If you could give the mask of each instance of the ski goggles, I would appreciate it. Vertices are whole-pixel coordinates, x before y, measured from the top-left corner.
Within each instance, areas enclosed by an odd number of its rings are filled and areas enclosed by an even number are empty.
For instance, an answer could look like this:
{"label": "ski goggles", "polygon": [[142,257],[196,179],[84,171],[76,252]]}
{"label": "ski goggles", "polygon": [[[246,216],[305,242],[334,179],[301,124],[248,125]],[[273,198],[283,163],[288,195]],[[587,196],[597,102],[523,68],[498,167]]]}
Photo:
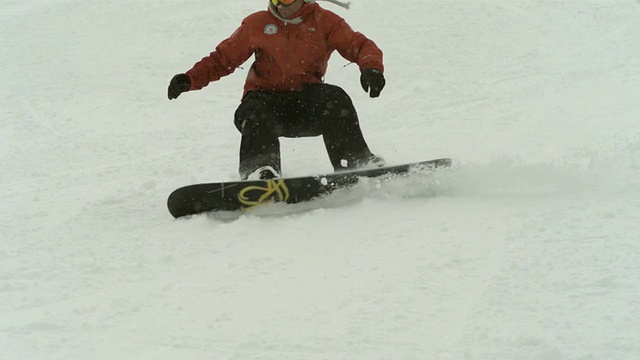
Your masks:
{"label": "ski goggles", "polygon": [[275,6],[281,5],[280,4],[284,6],[288,6],[295,2],[297,0],[271,0],[271,3]]}

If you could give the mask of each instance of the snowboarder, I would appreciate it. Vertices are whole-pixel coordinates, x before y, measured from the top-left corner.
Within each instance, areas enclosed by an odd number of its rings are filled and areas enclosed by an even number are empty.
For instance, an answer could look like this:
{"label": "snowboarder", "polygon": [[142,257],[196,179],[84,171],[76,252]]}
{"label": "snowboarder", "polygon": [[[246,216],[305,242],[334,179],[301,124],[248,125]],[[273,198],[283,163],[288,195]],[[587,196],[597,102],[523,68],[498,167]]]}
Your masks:
{"label": "snowboarder", "polygon": [[[361,167],[384,166],[384,160],[371,152],[363,136],[356,111],[349,95],[340,87],[323,82],[330,55],[335,49],[346,59],[357,64],[361,72],[360,81],[363,89],[372,98],[378,97],[385,84],[382,52],[373,41],[355,31],[338,15],[321,7],[312,0],[269,0],[268,10],[257,12],[245,18],[239,28],[227,39],[221,42],[211,54],[198,62],[188,71],[173,77],[168,88],[168,99],[176,99],[182,92],[198,90],[231,73],[254,54],[255,60],[248,73],[241,102],[235,113],[234,124],[242,134],[239,155],[239,171],[241,179],[272,179],[280,176],[281,166],[279,137],[293,137],[322,136],[332,167],[337,171]],[[327,0],[345,7],[349,6],[336,0]]]}

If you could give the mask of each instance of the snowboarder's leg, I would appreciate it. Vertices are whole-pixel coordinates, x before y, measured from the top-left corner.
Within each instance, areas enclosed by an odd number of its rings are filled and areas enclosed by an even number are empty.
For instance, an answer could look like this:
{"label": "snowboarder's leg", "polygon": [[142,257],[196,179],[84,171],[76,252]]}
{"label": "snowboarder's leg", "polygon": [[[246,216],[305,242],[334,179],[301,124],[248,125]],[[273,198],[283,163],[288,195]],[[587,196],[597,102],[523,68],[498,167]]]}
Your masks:
{"label": "snowboarder's leg", "polygon": [[365,140],[360,127],[356,110],[348,94],[340,87],[328,84],[313,84],[305,88],[302,92],[308,105],[311,115],[318,124],[331,162],[336,171],[348,169],[367,165],[376,156],[372,154]]}
{"label": "snowboarder's leg", "polygon": [[278,122],[278,97],[274,94],[259,92],[250,92],[245,97],[235,113],[235,125],[242,134],[239,156],[239,172],[241,179],[245,179],[257,169],[266,166],[270,166],[280,175],[281,169],[280,144],[278,138],[280,136]]}

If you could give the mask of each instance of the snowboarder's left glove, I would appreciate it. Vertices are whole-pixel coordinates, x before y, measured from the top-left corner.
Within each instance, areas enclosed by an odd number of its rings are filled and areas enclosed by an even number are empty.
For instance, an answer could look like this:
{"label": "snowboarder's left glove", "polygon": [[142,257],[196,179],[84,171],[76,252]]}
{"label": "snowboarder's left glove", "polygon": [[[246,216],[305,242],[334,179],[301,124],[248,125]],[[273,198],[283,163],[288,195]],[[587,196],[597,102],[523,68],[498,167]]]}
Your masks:
{"label": "snowboarder's left glove", "polygon": [[168,96],[169,100],[176,99],[180,94],[189,90],[191,86],[191,80],[189,76],[185,74],[178,74],[173,77],[168,88]]}
{"label": "snowboarder's left glove", "polygon": [[378,97],[385,85],[385,79],[381,71],[375,69],[369,68],[363,70],[361,74],[360,80],[362,87],[364,91],[369,93],[371,98]]}

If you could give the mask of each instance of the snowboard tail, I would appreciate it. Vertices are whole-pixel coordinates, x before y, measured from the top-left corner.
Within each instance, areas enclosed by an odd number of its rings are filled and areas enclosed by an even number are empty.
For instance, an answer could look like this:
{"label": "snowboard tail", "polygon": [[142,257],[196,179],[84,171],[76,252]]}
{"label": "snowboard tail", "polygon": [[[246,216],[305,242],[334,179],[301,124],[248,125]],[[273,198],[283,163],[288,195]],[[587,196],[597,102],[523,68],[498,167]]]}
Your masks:
{"label": "snowboard tail", "polygon": [[359,178],[364,177],[372,178],[387,175],[398,175],[413,172],[429,172],[439,168],[451,166],[451,159],[446,158],[407,164],[367,169],[359,169],[316,176],[272,179],[268,180],[253,180],[207,183],[190,185],[177,189],[170,194],[167,203],[169,211],[175,218],[207,212],[216,211],[230,211],[247,210],[265,204],[278,202],[291,204],[310,200],[330,193],[337,189],[350,187],[358,183]]}

